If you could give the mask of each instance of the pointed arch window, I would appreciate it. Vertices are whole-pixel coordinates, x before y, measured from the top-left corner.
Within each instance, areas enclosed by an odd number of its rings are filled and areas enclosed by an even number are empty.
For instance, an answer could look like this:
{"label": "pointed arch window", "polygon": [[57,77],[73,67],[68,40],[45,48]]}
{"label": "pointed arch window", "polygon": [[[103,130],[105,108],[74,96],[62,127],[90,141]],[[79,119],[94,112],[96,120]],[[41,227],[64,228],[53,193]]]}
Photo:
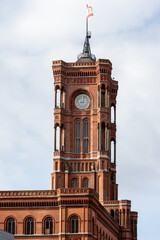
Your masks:
{"label": "pointed arch window", "polygon": [[15,219],[13,218],[9,218],[7,221],[7,227],[6,228],[7,232],[8,232],[14,235],[15,233]]}
{"label": "pointed arch window", "polygon": [[34,234],[34,221],[32,217],[30,217],[26,219],[26,233],[27,235]]}
{"label": "pointed arch window", "polygon": [[71,220],[71,230],[70,228],[71,233],[78,233],[79,231],[79,220],[77,216],[72,216],[70,222]]}
{"label": "pointed arch window", "polygon": [[45,234],[52,234],[53,232],[53,219],[51,217],[47,217],[45,220]]}
{"label": "pointed arch window", "polygon": [[76,153],[78,153],[78,155],[81,151],[81,146],[80,131],[80,120],[78,120],[80,119],[76,120],[76,130],[75,128],[76,132]]}
{"label": "pointed arch window", "polygon": [[89,123],[88,119],[85,119],[84,122],[84,141],[83,139],[84,143],[83,141],[83,147],[84,153],[88,153],[89,151]]}

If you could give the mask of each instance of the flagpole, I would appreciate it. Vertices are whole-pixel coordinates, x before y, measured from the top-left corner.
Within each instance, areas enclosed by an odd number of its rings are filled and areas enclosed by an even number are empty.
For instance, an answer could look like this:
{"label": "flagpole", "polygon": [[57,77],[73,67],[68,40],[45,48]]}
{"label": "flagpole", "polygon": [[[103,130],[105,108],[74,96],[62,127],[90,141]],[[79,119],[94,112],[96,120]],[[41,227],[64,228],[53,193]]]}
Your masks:
{"label": "flagpole", "polygon": [[[88,35],[88,17],[86,15],[86,38]],[[88,7],[88,5],[85,6]]]}
{"label": "flagpole", "polygon": [[88,36],[88,18],[86,18],[86,36]]}

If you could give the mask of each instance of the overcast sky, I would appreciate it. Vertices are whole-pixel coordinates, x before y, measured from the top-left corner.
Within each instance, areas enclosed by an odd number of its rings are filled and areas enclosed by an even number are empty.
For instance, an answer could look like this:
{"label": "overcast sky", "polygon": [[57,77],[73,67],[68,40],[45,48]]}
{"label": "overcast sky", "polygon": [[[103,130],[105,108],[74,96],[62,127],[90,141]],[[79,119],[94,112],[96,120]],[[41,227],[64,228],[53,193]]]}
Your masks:
{"label": "overcast sky", "polygon": [[159,157],[160,141],[160,100],[159,96],[160,82],[160,0],[88,0],[88,2],[80,0],[0,0],[0,135],[0,190],[50,189],[51,185],[50,175],[53,169],[52,157],[53,153],[53,116],[54,100],[52,69],[52,60],[64,59],[64,61],[75,62],[77,56],[82,50],[85,34],[85,26],[86,2],[94,8],[94,16],[89,19],[89,28],[92,32],[91,46],[92,52],[98,58],[110,59],[113,64],[113,70],[112,77],[119,81],[119,86],[117,110],[117,182],[119,186],[119,199],[127,199],[132,200],[132,210],[139,211],[138,228],[139,240],[159,240],[160,232],[160,161]]}

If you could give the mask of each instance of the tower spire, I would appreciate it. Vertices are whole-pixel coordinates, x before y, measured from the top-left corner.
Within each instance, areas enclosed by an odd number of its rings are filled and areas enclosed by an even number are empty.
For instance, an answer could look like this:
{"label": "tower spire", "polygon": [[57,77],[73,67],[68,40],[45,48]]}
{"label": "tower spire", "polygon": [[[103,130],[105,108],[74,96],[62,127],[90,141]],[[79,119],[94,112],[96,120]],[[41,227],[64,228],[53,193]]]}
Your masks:
{"label": "tower spire", "polygon": [[92,9],[93,8],[87,5],[87,9],[88,13],[86,17],[86,35],[83,48],[83,52],[81,53],[77,56],[77,62],[95,62],[96,60],[96,59],[95,55],[91,54],[91,50],[89,40],[91,37],[91,32],[88,31],[88,18],[91,16],[93,16]]}

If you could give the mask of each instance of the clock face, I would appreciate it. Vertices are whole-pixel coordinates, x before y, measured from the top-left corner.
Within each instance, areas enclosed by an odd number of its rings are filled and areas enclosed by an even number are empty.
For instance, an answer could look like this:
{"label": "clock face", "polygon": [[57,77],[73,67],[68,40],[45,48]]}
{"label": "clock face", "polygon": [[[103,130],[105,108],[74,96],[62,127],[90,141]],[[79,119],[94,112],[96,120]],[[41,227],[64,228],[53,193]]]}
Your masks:
{"label": "clock face", "polygon": [[89,107],[90,103],[90,97],[89,99],[88,95],[84,94],[79,94],[75,99],[75,104],[78,109],[85,109]]}

